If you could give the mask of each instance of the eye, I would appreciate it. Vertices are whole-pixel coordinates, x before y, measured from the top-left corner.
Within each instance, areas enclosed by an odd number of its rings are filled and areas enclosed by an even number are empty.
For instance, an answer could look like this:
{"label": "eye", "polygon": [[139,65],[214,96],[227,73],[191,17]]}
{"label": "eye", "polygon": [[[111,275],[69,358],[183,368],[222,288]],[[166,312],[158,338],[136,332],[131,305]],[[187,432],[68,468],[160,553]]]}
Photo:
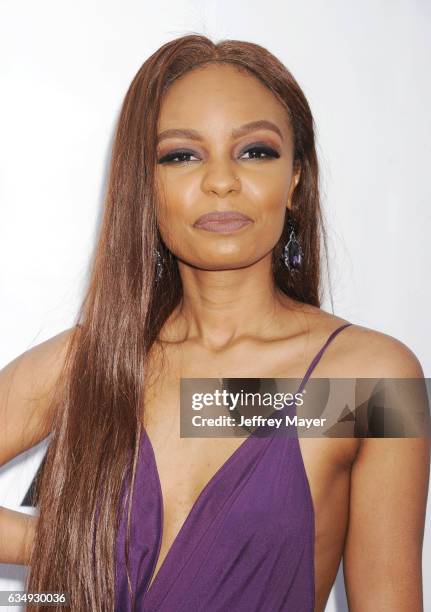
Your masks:
{"label": "eye", "polygon": [[[242,153],[241,158],[246,154],[249,154],[248,159],[257,161],[280,157],[280,153],[270,146],[263,144],[255,144],[249,147]],[[158,160],[158,164],[165,165],[165,164],[180,165],[195,161],[190,159],[191,157],[195,157],[197,162],[196,154],[193,151],[182,149],[173,151],[165,155]]]}
{"label": "eye", "polygon": [[[261,160],[273,158],[279,158],[280,154],[273,148],[266,145],[254,145],[248,148],[247,148],[244,154],[249,153],[251,156],[247,159]],[[259,156],[264,155],[264,158]]]}
{"label": "eye", "polygon": [[[195,155],[193,152],[185,150],[178,150],[169,153],[164,156],[158,160],[158,164],[166,164],[173,163],[174,165],[178,165],[182,163],[186,163],[190,161],[188,158]],[[180,160],[179,162],[175,162],[176,158]]]}

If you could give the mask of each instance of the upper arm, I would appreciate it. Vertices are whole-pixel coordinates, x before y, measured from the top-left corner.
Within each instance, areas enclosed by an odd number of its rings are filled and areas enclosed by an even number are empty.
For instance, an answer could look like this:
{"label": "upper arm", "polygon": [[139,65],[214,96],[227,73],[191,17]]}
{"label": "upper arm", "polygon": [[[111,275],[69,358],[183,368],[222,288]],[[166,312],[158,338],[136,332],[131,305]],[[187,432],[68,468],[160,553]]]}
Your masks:
{"label": "upper arm", "polygon": [[[430,437],[411,438],[364,438],[352,467],[348,531],[346,538],[343,562],[346,590],[351,612],[367,612],[373,610],[397,612],[422,612],[422,548],[428,488],[430,453]],[[380,355],[388,378],[423,378],[422,368],[414,354],[401,343],[395,340],[385,342]]]}
{"label": "upper arm", "polygon": [[49,435],[52,422],[52,416],[49,411],[54,388],[62,368],[69,340],[74,327],[64,331],[30,349],[17,357],[0,370],[0,466],[5,464],[14,457],[33,446]]}

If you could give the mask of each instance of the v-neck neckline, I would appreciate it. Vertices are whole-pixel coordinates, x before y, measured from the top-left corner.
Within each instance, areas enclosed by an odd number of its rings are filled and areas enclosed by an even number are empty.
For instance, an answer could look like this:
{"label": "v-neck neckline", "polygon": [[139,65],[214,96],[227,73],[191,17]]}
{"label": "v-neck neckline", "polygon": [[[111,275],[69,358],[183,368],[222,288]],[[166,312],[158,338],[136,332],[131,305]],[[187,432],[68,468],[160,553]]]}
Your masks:
{"label": "v-neck neckline", "polygon": [[[148,584],[149,585],[145,593],[145,597],[149,597],[153,592],[155,586],[159,579],[160,574],[165,567],[168,560],[172,555],[177,543],[193,517],[205,494],[220,477],[231,464],[250,444],[250,440],[257,439],[271,439],[271,436],[259,436],[258,433],[264,429],[264,426],[257,426],[229,456],[209,479],[198,495],[175,537],[164,558],[156,574],[154,572],[158,562],[164,533],[164,526],[163,528],[165,510],[164,503],[164,499],[161,482],[153,445],[145,427],[142,428],[142,443],[146,440],[150,451],[152,466],[156,479],[161,511],[161,524],[157,547],[156,557],[153,569]],[[288,409],[294,406],[285,404],[281,409],[276,409],[266,418],[271,418],[284,412]],[[300,390],[306,382],[304,377],[298,390]]]}
{"label": "v-neck neckline", "polygon": [[257,428],[248,436],[242,442],[229,456],[210,478],[201,490],[191,507],[164,558],[156,574],[154,572],[158,562],[164,533],[164,516],[165,512],[164,499],[158,467],[153,446],[145,428],[143,427],[142,433],[147,442],[151,455],[151,459],[152,465],[156,479],[160,503],[161,513],[161,524],[154,567],[150,577],[145,595],[147,597],[152,593],[162,571],[166,565],[168,558],[172,557],[172,552],[176,545],[195,513],[204,495],[246,446],[252,438],[257,439],[255,434],[259,427]]}

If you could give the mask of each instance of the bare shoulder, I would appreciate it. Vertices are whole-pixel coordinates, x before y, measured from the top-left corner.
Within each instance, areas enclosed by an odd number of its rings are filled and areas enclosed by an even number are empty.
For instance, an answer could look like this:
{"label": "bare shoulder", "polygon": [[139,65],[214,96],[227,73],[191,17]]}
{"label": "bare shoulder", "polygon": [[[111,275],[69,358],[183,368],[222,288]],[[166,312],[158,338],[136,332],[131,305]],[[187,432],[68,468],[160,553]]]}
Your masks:
{"label": "bare shoulder", "polygon": [[380,377],[395,378],[420,378],[424,376],[420,361],[412,349],[399,339],[383,332],[355,324],[348,328],[340,335],[338,349],[344,356],[346,367],[351,370],[351,374],[346,374],[346,376],[370,378]]}
{"label": "bare shoulder", "polygon": [[48,408],[51,402],[52,394],[56,382],[61,372],[72,335],[78,329],[75,327],[65,330],[25,351],[16,357],[0,370],[0,420],[4,425],[0,432],[0,466],[20,453],[36,444],[49,434],[49,421]]}
{"label": "bare shoulder", "polygon": [[22,385],[32,381],[37,385],[53,375],[61,365],[72,334],[75,330],[75,327],[65,330],[21,353],[0,370],[0,389],[4,391],[6,381],[10,383],[14,381]]}
{"label": "bare shoulder", "polygon": [[313,341],[311,350],[315,350],[324,343],[335,330],[350,323],[350,325],[341,330],[332,341],[325,353],[325,357],[319,365],[321,376],[355,377],[370,378],[380,377],[407,378],[422,378],[424,374],[420,361],[411,348],[399,339],[383,332],[378,330],[359,325],[315,307],[308,306],[306,312]]}

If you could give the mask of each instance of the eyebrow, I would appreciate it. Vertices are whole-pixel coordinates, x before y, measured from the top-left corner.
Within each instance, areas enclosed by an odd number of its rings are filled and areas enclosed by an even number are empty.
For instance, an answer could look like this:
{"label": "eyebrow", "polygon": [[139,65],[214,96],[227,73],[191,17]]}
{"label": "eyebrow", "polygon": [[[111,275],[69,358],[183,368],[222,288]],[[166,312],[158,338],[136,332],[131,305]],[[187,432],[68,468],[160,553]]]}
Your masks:
{"label": "eyebrow", "polygon": [[[239,137],[241,136],[260,129],[265,129],[270,130],[278,134],[282,140],[284,140],[281,131],[276,124],[267,120],[259,120],[250,122],[232,130],[231,134],[233,138]],[[194,140],[201,141],[205,138],[197,131],[193,129],[180,128],[163,130],[158,136],[157,141],[159,143],[163,140],[170,138],[179,138],[183,137]]]}

